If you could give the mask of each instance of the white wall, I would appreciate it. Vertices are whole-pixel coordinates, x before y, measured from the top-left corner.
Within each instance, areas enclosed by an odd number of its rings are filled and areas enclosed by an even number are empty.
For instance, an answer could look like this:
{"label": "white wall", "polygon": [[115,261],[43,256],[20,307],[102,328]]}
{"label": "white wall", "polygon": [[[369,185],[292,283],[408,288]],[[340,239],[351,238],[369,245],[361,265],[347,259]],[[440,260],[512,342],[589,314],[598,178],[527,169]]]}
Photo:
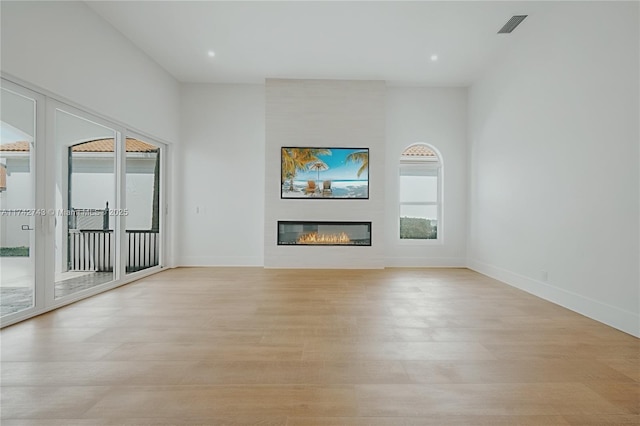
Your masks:
{"label": "white wall", "polygon": [[[386,98],[386,194],[385,214],[386,266],[453,266],[464,267],[466,262],[467,186],[467,88],[442,88],[392,87],[387,89]],[[438,226],[438,231],[442,237],[442,242],[426,241],[401,241],[399,237],[398,213],[399,163],[401,153],[410,145],[417,142],[427,143],[438,149],[443,158],[443,216]]]}
{"label": "white wall", "polygon": [[[31,88],[42,89],[110,119],[126,124],[129,129],[171,144],[179,143],[180,85],[176,80],[85,4],[78,1],[45,1],[41,2],[1,1],[0,5],[1,19],[0,69],[5,77],[27,83]],[[166,264],[175,265],[172,240],[177,224],[174,213],[170,210]],[[167,198],[172,205],[171,195],[176,189],[171,174],[175,166],[171,158],[168,163]]]}
{"label": "white wall", "polygon": [[604,2],[570,2],[556,5],[553,15],[532,17],[512,35],[519,38],[514,51],[470,89],[470,218],[469,265],[475,269],[630,333],[640,336],[639,293],[640,284],[639,269],[639,65],[638,3]]}
{"label": "white wall", "polygon": [[[266,129],[265,182],[263,186],[265,195],[264,218],[264,267],[331,268],[382,268],[384,263],[385,149],[385,83],[380,81],[298,80],[274,80],[266,80]],[[280,171],[281,150],[283,146],[369,148],[369,199],[281,199]],[[372,246],[277,246],[277,220],[324,221],[372,221],[371,236]]]}
{"label": "white wall", "polygon": [[177,142],[179,130],[179,83],[87,6],[84,2],[70,1],[33,2],[29,1],[2,1],[0,5],[1,15],[1,56],[0,67],[3,72],[68,99],[112,119],[125,123],[135,129],[169,142]]}
{"label": "white wall", "polygon": [[176,178],[178,191],[174,210],[178,213],[177,252],[179,265],[246,265],[259,266],[263,265],[264,179],[264,143],[265,137],[264,118],[265,112],[264,85],[221,85],[187,84],[182,87],[181,95],[182,145],[174,151],[177,156]]}

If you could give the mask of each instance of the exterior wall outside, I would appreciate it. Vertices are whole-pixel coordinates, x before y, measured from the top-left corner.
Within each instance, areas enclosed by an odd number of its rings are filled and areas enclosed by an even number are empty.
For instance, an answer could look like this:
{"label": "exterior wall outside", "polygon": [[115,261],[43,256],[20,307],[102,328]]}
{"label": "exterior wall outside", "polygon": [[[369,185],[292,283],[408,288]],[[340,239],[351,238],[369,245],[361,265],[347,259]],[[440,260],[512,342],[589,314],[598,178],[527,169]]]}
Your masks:
{"label": "exterior wall outside", "polygon": [[[113,195],[95,189],[113,186],[114,174],[101,172],[105,167],[112,167],[114,161],[102,159],[90,159],[84,158],[74,162],[77,167],[83,171],[77,171],[73,173],[72,184],[74,195],[73,207],[87,209],[104,209],[106,201],[113,208]],[[127,199],[129,203],[127,207],[129,213],[126,217],[127,229],[151,229],[152,199],[153,178],[155,163],[154,158],[137,162],[136,173],[127,173]],[[7,161],[7,191],[0,194],[2,198],[2,208],[6,210],[24,209],[31,205],[31,175],[28,170],[28,157],[19,158],[13,157]],[[17,216],[8,216],[3,219],[4,228],[1,237],[1,247],[16,247],[29,245],[29,233],[21,230],[21,226],[25,219]]]}
{"label": "exterior wall outside", "polygon": [[[0,205],[3,210],[15,210],[31,208],[33,192],[32,187],[33,183],[31,178],[29,160],[28,156],[22,158],[13,156],[6,159],[7,175],[7,191],[0,192]],[[22,224],[29,225],[29,220],[17,215],[8,215],[2,218],[2,228],[0,231],[0,247],[26,247],[30,245],[30,237],[29,232],[21,229]]]}

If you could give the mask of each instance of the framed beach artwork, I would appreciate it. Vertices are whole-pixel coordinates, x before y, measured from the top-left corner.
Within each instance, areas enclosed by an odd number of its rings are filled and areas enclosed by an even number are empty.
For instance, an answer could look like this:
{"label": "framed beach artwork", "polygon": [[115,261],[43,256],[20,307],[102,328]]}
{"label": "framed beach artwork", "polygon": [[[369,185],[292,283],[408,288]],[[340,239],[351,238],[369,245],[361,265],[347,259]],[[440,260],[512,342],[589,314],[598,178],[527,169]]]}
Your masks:
{"label": "framed beach artwork", "polygon": [[308,147],[281,147],[281,198],[294,199],[369,199],[369,148],[330,148]]}

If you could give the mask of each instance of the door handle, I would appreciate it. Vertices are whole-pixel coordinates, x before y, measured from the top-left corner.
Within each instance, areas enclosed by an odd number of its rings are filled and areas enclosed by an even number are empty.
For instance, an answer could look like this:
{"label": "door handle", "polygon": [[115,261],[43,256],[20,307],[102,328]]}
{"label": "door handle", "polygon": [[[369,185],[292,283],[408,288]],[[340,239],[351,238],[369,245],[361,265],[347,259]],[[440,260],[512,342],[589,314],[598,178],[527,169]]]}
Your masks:
{"label": "door handle", "polygon": [[30,231],[35,229],[33,228],[32,228],[28,225],[21,225],[21,229],[26,231]]}

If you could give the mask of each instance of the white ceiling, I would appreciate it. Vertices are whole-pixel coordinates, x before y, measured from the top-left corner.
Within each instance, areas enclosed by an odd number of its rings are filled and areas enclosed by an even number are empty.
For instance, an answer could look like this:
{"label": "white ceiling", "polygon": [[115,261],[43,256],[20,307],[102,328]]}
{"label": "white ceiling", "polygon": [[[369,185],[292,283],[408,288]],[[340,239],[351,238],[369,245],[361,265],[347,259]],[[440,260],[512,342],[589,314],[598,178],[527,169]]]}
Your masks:
{"label": "white ceiling", "polygon": [[[518,38],[537,27],[534,21],[554,5],[550,2],[473,1],[469,2],[327,1],[250,2],[234,1],[88,1],[88,5],[181,82],[238,83],[263,83],[265,78],[360,79],[384,80],[393,85],[467,86],[491,63],[517,44]],[[504,23],[514,14],[529,14],[528,18],[510,35],[496,34]],[[207,56],[207,50],[216,51],[214,59]],[[436,53],[440,59],[433,63],[429,57]]]}

